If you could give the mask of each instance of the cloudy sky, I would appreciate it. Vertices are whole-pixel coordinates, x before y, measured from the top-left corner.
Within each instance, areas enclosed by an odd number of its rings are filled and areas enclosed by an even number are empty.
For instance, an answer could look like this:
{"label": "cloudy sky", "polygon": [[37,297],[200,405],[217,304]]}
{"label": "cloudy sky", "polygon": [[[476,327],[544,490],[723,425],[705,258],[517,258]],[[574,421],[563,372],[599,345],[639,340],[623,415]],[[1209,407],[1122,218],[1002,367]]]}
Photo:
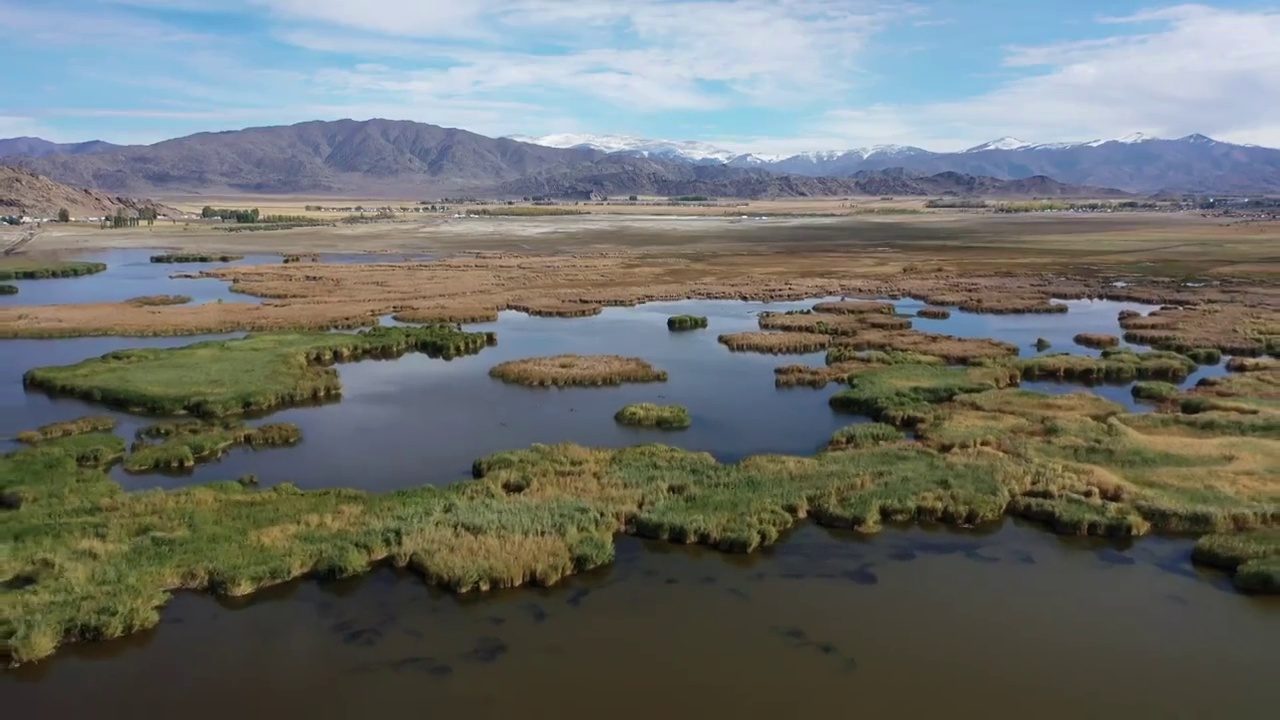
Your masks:
{"label": "cloudy sky", "polygon": [[1009,134],[1033,142],[1085,140],[1143,132],[1169,138],[1199,132],[1221,139],[1280,147],[1280,1],[1164,4],[1131,0],[920,0],[912,3],[871,0],[0,0],[0,64],[8,70],[0,104],[0,136],[35,135],[58,141],[150,142],[194,132],[319,119],[386,117],[460,127],[490,135],[577,132],[709,141],[730,149],[782,153],[894,143],[951,151]]}

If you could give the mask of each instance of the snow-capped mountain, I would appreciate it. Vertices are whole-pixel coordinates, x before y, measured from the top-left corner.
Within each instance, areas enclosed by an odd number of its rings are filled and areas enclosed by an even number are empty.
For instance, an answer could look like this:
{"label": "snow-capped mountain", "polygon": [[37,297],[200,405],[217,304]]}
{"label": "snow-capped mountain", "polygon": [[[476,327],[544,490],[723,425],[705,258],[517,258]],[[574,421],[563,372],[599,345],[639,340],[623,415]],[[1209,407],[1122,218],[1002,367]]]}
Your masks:
{"label": "snow-capped mountain", "polygon": [[548,147],[563,148],[588,148],[610,153],[624,153],[645,157],[688,161],[698,163],[705,162],[726,163],[740,154],[707,143],[695,141],[676,141],[621,135],[602,135],[558,133],[536,137],[513,135],[509,139]]}
{"label": "snow-capped mountain", "polygon": [[911,146],[879,145],[847,149],[818,150],[785,156],[750,153],[739,154],[704,142],[657,140],[627,136],[557,134],[536,138],[517,137],[512,139],[555,147],[586,147],[699,165],[719,164],[806,176],[846,177],[863,170],[874,171],[898,167],[929,174],[949,171],[1005,179],[1044,175],[1066,183],[1119,188],[1135,192],[1170,190],[1260,191],[1280,192],[1280,150],[1222,142],[1198,133],[1171,140],[1137,132],[1120,137],[1076,142],[1033,143],[1009,135],[957,152],[938,153]]}

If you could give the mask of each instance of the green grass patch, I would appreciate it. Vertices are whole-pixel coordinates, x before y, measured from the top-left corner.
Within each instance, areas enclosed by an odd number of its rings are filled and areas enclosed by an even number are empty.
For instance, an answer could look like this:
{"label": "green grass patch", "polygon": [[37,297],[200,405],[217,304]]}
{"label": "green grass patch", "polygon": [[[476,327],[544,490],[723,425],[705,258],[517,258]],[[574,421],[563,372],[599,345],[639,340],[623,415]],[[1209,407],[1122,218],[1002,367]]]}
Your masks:
{"label": "green grass patch", "polygon": [[88,275],[105,271],[107,267],[104,263],[72,261],[46,261],[27,259],[0,258],[0,280],[27,280],[76,277]]}
{"label": "green grass patch", "polygon": [[329,364],[371,358],[393,358],[412,351],[446,359],[476,353],[497,340],[492,333],[464,333],[449,326],[435,325],[422,327],[377,327],[354,334],[303,333],[255,334],[242,339],[202,342],[177,348],[121,350],[68,366],[36,368],[24,374],[25,386],[152,414],[232,415],[341,394],[338,374]]}
{"label": "green grass patch", "polygon": [[1142,379],[1162,379],[1183,380],[1196,369],[1196,363],[1183,355],[1162,351],[1153,351],[1137,353],[1125,350],[1107,350],[1098,358],[1062,353],[1037,356],[1019,361],[1017,365],[1026,379],[1042,379],[1049,378],[1098,382],[1107,381],[1115,382]]}
{"label": "green grass patch", "polygon": [[[123,466],[128,472],[141,473],[156,470],[184,470],[219,458],[232,448],[238,446],[248,446],[256,449],[293,445],[301,440],[301,434],[297,426],[286,423],[272,423],[257,428],[207,425],[201,430],[188,425],[179,427],[161,443],[136,442]],[[146,438],[157,426],[142,429],[139,434]]]}
{"label": "green grass patch", "polygon": [[111,430],[115,428],[116,422],[115,418],[105,415],[81,417],[73,420],[53,423],[42,426],[34,430],[21,432],[17,436],[17,440],[24,443],[33,444],[74,435]]}
{"label": "green grass patch", "polygon": [[1244,592],[1280,593],[1280,529],[1273,528],[1235,534],[1215,534],[1200,538],[1193,549],[1192,560],[1197,563],[1226,570],[1232,573],[1235,586]]}
{"label": "green grass patch", "polygon": [[1161,402],[1169,401],[1177,397],[1180,393],[1178,386],[1168,382],[1154,381],[1139,381],[1134,384],[1131,390],[1132,396],[1137,399]]}
{"label": "green grass patch", "polygon": [[942,366],[901,364],[884,367],[874,367],[851,375],[848,380],[850,387],[834,395],[829,402],[834,410],[861,414],[897,426],[915,426],[933,418],[938,405],[966,393],[976,393],[1005,386],[1016,382],[1016,373],[1009,368],[992,366],[988,367],[956,368]]}
{"label": "green grass patch", "polygon": [[828,443],[828,449],[835,450],[864,448],[882,444],[900,441],[906,439],[902,431],[891,425],[883,423],[873,422],[849,425],[839,429],[832,434]]}
{"label": "green grass patch", "polygon": [[626,405],[615,414],[614,418],[619,424],[631,426],[650,427],[669,430],[684,429],[690,427],[692,420],[686,408],[676,405],[661,405],[650,403],[637,403]]}
{"label": "green grass patch", "polygon": [[667,326],[670,331],[685,331],[699,329],[704,329],[708,327],[708,318],[705,316],[698,316],[685,314],[681,315],[672,316],[667,319]]}

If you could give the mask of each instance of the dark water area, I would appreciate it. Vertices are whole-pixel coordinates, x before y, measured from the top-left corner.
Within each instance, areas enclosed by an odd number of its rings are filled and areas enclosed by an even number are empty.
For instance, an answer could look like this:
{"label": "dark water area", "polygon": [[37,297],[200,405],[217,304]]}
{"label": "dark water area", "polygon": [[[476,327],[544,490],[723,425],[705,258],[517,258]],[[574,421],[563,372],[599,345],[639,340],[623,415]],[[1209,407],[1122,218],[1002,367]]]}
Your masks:
{"label": "dark water area", "polygon": [[385,713],[438,717],[724,717],[763,718],[876,714],[885,717],[1014,717],[1257,718],[1276,705],[1275,650],[1280,640],[1280,603],[1234,594],[1222,576],[1193,569],[1187,561],[1189,542],[1154,538],[1127,545],[1059,537],[1011,521],[979,532],[893,528],[870,538],[805,525],[773,548],[749,557],[620,537],[616,563],[550,589],[526,589],[460,598],[428,588],[416,575],[385,569],[354,580],[326,583],[298,581],[235,603],[182,593],[165,609],[160,627],[122,640],[66,648],[50,661],[9,671],[0,679],[6,711],[16,717],[374,717]]}

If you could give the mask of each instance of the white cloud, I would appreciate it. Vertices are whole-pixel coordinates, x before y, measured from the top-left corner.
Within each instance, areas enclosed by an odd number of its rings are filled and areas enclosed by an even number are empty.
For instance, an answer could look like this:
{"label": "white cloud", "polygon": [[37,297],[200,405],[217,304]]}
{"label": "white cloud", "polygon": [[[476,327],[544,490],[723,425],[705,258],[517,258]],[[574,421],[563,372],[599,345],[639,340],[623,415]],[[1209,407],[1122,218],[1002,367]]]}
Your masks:
{"label": "white cloud", "polygon": [[816,142],[843,139],[844,143],[893,142],[916,144],[936,150],[958,150],[1005,134],[1040,142],[1084,140],[1121,136],[1136,131],[1173,138],[1197,132],[1227,140],[1280,146],[1280,11],[1233,11],[1197,5],[1183,5],[1121,18],[1104,18],[1100,21],[1128,33],[1101,39],[1008,49],[1003,65],[1026,73],[983,94],[955,101],[830,111],[808,127]]}

